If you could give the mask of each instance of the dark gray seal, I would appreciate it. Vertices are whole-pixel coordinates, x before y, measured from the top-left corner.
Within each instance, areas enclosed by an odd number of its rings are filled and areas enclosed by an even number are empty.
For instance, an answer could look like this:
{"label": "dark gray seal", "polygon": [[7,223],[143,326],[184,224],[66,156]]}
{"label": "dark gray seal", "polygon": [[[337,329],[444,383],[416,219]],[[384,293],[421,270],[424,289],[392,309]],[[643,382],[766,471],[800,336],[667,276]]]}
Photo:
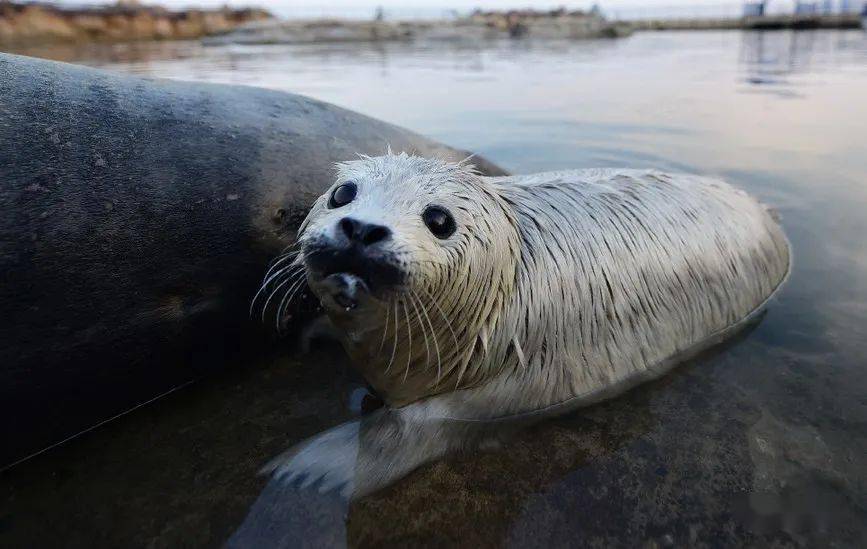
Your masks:
{"label": "dark gray seal", "polygon": [[[310,204],[332,183],[334,162],[354,158],[357,152],[382,153],[387,145],[457,160],[467,155],[397,127],[305,97],[249,87],[197,84],[136,78],[71,65],[0,54],[0,302],[3,306],[0,334],[0,432],[0,467],[189,381],[239,355],[261,347],[262,337],[247,319],[246,309],[268,260],[291,241]],[[475,161],[487,174],[504,173],[478,157]]]}

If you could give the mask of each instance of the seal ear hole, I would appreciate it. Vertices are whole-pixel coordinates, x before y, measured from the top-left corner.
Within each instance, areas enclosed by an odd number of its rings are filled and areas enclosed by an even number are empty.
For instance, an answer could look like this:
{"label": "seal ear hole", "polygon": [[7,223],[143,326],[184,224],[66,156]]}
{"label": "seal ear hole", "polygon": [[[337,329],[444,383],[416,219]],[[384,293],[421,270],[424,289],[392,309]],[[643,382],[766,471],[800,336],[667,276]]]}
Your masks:
{"label": "seal ear hole", "polygon": [[338,208],[346,205],[353,201],[357,194],[357,185],[353,182],[349,181],[337,186],[332,193],[328,203],[328,208]]}
{"label": "seal ear hole", "polygon": [[448,210],[440,206],[432,205],[426,208],[422,214],[422,218],[425,224],[434,236],[440,239],[446,239],[452,235],[456,229],[456,224],[454,218]]}
{"label": "seal ear hole", "polygon": [[287,214],[284,208],[279,208],[274,211],[272,218],[272,223],[279,225],[285,221]]}

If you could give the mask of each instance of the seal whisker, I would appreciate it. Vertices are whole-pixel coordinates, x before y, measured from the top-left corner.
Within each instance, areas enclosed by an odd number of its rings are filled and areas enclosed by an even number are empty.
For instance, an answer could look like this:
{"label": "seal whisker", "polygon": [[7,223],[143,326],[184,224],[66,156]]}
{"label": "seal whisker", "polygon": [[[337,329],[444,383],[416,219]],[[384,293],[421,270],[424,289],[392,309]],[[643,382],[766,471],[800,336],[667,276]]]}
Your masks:
{"label": "seal whisker", "polygon": [[266,274],[265,276],[266,278],[275,268],[277,266],[286,262],[286,260],[297,257],[301,251],[299,248],[298,250],[284,251],[279,254],[271,260],[267,266]]}
{"label": "seal whisker", "polygon": [[267,267],[268,271],[272,270],[276,265],[284,262],[288,258],[297,256],[301,249],[291,250],[301,242],[296,240],[296,243],[286,247],[277,255],[270,261]]}
{"label": "seal whisker", "polygon": [[281,253],[285,253],[292,249],[293,248],[301,245],[302,241],[300,239],[296,239],[293,243],[285,247],[281,252]]}
{"label": "seal whisker", "polygon": [[[259,299],[268,288],[270,282],[277,278],[279,274],[275,274],[270,279],[266,278],[262,283],[251,301],[249,312],[249,316],[252,318],[255,307]],[[293,267],[303,271],[304,267],[303,265],[287,266],[279,271],[279,273],[289,273],[288,276],[294,276],[291,272]]]}
{"label": "seal whisker", "polygon": [[264,323],[265,321],[265,317],[269,304],[273,298],[283,286],[292,281],[294,277],[294,275],[286,278],[275,287],[271,292],[263,305],[261,317],[261,322]]}
{"label": "seal whisker", "polygon": [[437,377],[434,383],[434,387],[438,386],[442,377],[442,372],[443,366],[442,357],[440,354],[440,346],[436,331],[425,306],[420,297],[416,293],[416,300],[417,298],[428,324],[430,327],[434,342],[434,349],[436,349],[437,357]]}
{"label": "seal whisker", "polygon": [[408,377],[409,369],[412,359],[412,332],[408,312],[405,301],[401,301],[407,322],[408,342],[407,362],[404,376],[402,381],[405,383]]}
{"label": "seal whisker", "polygon": [[396,353],[397,348],[398,332],[398,303],[397,299],[394,303],[394,320],[395,322],[394,327],[393,344],[393,348],[389,362],[387,367],[384,373],[388,373],[393,363]]}
{"label": "seal whisker", "polygon": [[292,276],[296,280],[292,285],[285,293],[276,311],[275,328],[280,332],[280,321],[291,302],[304,285],[305,281],[305,273],[303,270]]}
{"label": "seal whisker", "polygon": [[448,318],[439,304],[423,287],[419,289],[426,294],[430,299],[430,300],[437,309],[442,318],[449,330],[453,338],[455,345],[456,352],[459,352],[460,345],[457,338],[452,326],[452,322]]}
{"label": "seal whisker", "polygon": [[276,257],[268,266],[266,273],[263,278],[267,279],[276,268],[280,265],[284,264],[288,260],[293,260],[297,257],[301,250],[297,250],[292,252],[282,254]]}
{"label": "seal whisker", "polygon": [[438,386],[441,378],[442,370],[441,356],[436,335],[436,331],[430,319],[423,302],[420,297],[411,290],[410,289],[411,294],[417,299],[424,315],[430,327],[437,356],[437,377],[434,386]]}
{"label": "seal whisker", "polygon": [[263,280],[262,285],[264,286],[277,279],[283,274],[290,272],[294,269],[299,268],[304,268],[302,264],[298,264],[290,263],[289,265],[285,265],[276,271],[269,275],[267,273]]}
{"label": "seal whisker", "polygon": [[301,241],[296,239],[293,243],[283,248],[280,252],[274,259],[272,263],[281,258],[291,253],[297,252],[299,250],[291,251],[295,248],[301,246]]}
{"label": "seal whisker", "polygon": [[390,317],[390,307],[388,307],[389,303],[386,303],[386,318],[384,323],[383,334],[379,348],[377,352],[378,354],[382,351],[386,338],[388,328],[388,324]]}
{"label": "seal whisker", "polygon": [[284,265],[275,271],[269,270],[263,278],[262,282],[260,287],[265,287],[270,283],[277,279],[282,275],[294,269],[299,268],[303,268],[303,264],[295,264],[293,263],[288,265]]}
{"label": "seal whisker", "polygon": [[429,365],[430,361],[430,352],[429,341],[427,335],[427,330],[422,319],[418,308],[416,304],[416,300],[413,293],[411,289],[408,296],[415,312],[416,318],[418,321],[422,331],[422,334],[425,340],[426,356],[425,368]]}

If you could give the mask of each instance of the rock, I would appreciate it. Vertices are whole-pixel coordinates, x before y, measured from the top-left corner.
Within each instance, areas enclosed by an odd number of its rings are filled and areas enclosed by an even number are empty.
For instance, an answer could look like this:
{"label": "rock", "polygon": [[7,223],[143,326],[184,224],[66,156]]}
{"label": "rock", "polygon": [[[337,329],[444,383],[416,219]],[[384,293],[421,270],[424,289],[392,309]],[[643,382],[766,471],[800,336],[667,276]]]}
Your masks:
{"label": "rock", "polygon": [[120,2],[116,5],[75,8],[42,3],[17,3],[0,0],[0,45],[19,45],[64,42],[119,41],[165,39],[190,39],[230,30],[244,23],[270,19],[272,15],[261,9],[232,9],[226,8],[211,10],[188,9],[180,11],[172,11],[156,6],[144,6],[131,2]]}
{"label": "rock", "polygon": [[424,42],[453,41],[478,41],[513,38],[521,38],[545,40],[565,40],[620,37],[631,33],[630,27],[621,24],[609,22],[597,15],[580,13],[551,14],[530,12],[501,12],[479,13],[469,17],[454,19],[394,22],[384,21],[360,21],[331,19],[321,20],[261,21],[243,25],[233,31],[206,38],[202,41],[208,45],[221,45],[234,43],[247,44],[358,42],[413,41]]}
{"label": "rock", "polygon": [[416,29],[415,25],[407,23],[394,23],[378,21],[349,21],[324,19],[311,21],[295,20],[279,20],[261,21],[244,25],[230,32],[220,34],[203,39],[205,45],[218,45],[231,43],[254,44],[278,44],[282,43],[295,44],[355,42],[401,41],[411,39]]}

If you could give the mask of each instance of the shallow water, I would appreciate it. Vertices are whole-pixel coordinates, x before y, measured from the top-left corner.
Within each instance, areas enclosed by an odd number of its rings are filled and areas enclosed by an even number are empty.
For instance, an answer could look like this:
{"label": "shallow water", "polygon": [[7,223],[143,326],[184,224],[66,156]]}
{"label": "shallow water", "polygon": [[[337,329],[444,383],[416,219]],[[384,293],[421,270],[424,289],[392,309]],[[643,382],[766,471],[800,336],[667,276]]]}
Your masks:
{"label": "shallow water", "polygon": [[[777,208],[794,250],[793,274],[759,325],[730,344],[620,398],[527,431],[501,450],[451,458],[421,469],[393,487],[352,505],[346,520],[326,502],[305,502],[313,511],[297,511],[289,536],[302,535],[311,543],[387,544],[566,545],[864,545],[867,535],[867,177],[867,34],[859,31],[642,33],[623,40],[549,43],[507,42],[482,45],[427,44],[202,47],[196,43],[167,43],[38,50],[29,53],[143,75],[262,86],[310,95],[404,126],[459,147],[476,151],[514,172],[606,166],[650,167],[720,175]],[[322,351],[298,361],[286,359],[209,380],[3,474],[0,535],[12,544],[218,545],[235,530],[265,484],[254,471],[277,452],[349,417],[340,400],[352,382],[342,373],[343,358]]]}

